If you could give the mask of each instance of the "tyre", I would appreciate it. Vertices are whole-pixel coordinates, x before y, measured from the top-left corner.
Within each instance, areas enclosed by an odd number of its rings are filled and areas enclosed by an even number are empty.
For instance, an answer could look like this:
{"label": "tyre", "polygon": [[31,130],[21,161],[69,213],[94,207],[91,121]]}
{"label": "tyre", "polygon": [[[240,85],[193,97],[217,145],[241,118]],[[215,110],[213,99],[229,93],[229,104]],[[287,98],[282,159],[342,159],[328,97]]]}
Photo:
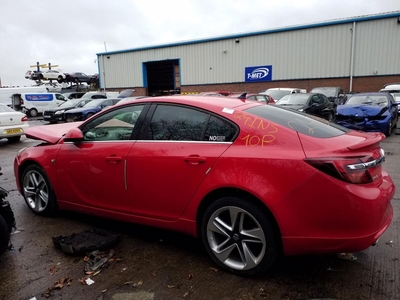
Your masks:
{"label": "tyre", "polygon": [[58,76],[57,82],[60,83],[64,82],[63,81],[63,77],[62,76]]}
{"label": "tyre", "polygon": [[212,203],[206,210],[201,223],[201,234],[202,240],[208,253],[217,265],[234,273],[240,275],[251,275],[263,273],[271,267],[278,258],[277,252],[276,237],[269,221],[265,213],[257,206],[247,201],[249,200],[233,197],[224,197]]}
{"label": "tyre", "polygon": [[38,115],[38,111],[34,108],[33,108],[28,111],[30,112],[28,112],[31,117],[36,117]]}
{"label": "tyre", "polygon": [[385,135],[388,137],[392,134],[393,128],[392,122],[390,119],[388,126],[387,132],[385,132]]}
{"label": "tyre", "polygon": [[10,232],[8,229],[8,227],[3,217],[0,214],[0,254],[3,254],[7,249],[9,244],[10,238]]}
{"label": "tyre", "polygon": [[28,206],[35,214],[42,215],[53,215],[57,210],[57,204],[55,195],[52,187],[50,182],[47,177],[43,169],[37,165],[29,165],[23,173],[21,183],[22,188],[23,196]]}
{"label": "tyre", "polygon": [[21,137],[22,136],[13,136],[15,137],[11,137],[7,138],[10,143],[14,143],[20,141]]}
{"label": "tyre", "polygon": [[93,113],[88,113],[85,118],[85,120],[88,119],[92,116],[93,116]]}

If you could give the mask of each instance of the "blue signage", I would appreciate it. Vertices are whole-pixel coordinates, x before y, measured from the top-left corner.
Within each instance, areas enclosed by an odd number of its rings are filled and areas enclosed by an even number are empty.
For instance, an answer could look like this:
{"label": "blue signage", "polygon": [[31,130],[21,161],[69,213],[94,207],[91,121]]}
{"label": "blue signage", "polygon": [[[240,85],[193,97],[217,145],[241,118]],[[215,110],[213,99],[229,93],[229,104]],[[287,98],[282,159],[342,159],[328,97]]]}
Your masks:
{"label": "blue signage", "polygon": [[53,94],[25,94],[25,96],[26,100],[31,101],[52,101],[53,99]]}
{"label": "blue signage", "polygon": [[266,66],[246,67],[245,70],[245,82],[258,82],[271,81],[272,79],[272,65],[268,65]]}

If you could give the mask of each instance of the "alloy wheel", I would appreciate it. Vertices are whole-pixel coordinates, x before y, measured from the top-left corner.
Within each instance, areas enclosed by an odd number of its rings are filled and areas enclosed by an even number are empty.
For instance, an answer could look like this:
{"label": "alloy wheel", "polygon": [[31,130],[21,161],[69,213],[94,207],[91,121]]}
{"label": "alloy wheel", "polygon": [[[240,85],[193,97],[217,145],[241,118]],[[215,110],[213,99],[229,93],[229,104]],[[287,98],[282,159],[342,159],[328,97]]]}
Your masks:
{"label": "alloy wheel", "polygon": [[254,268],[263,260],[266,250],[266,242],[264,230],[255,217],[245,210],[241,208],[233,206],[225,206],[217,210],[212,214],[207,223],[207,237],[209,245],[216,258],[227,267],[237,270],[249,270]]}
{"label": "alloy wheel", "polygon": [[38,212],[42,212],[47,208],[49,201],[49,188],[45,179],[40,173],[32,170],[25,174],[23,182],[23,190],[25,198],[27,203],[33,211]]}

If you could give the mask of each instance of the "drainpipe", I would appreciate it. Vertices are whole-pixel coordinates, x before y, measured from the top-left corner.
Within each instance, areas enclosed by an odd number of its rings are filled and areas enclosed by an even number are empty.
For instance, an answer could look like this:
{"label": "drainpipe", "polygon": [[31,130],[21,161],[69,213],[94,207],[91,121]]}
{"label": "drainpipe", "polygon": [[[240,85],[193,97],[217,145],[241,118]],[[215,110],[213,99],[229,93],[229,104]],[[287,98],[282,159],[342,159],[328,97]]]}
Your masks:
{"label": "drainpipe", "polygon": [[350,82],[349,91],[352,92],[353,79],[354,67],[354,61],[355,43],[356,26],[356,22],[353,22],[352,33],[351,53],[350,70]]}

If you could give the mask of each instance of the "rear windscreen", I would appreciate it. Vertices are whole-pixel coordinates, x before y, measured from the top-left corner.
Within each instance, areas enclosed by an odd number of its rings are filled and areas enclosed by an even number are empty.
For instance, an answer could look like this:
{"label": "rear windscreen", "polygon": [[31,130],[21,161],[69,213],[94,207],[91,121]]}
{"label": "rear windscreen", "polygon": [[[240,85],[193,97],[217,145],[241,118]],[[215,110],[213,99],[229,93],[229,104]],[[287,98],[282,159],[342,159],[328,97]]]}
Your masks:
{"label": "rear windscreen", "polygon": [[247,112],[296,131],[303,134],[319,138],[327,138],[342,135],[350,131],[350,130],[335,123],[326,121],[326,120],[293,110],[271,105],[261,105],[244,110]]}

